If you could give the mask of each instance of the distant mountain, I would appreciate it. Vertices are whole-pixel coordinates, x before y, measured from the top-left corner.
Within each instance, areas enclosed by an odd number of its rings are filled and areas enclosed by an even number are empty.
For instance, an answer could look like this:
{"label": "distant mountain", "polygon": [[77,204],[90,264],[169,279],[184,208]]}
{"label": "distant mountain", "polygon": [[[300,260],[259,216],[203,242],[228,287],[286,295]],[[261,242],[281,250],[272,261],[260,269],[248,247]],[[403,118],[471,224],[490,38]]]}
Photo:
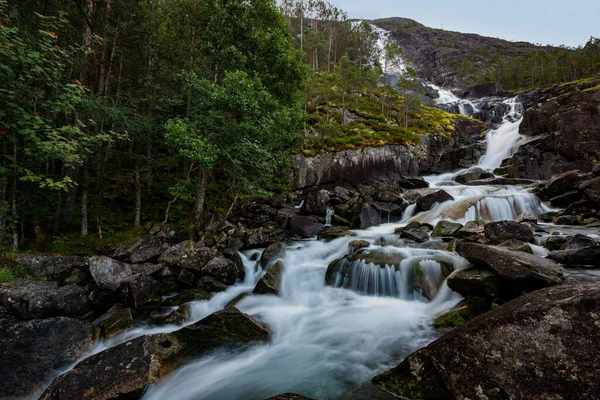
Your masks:
{"label": "distant mountain", "polygon": [[390,38],[399,42],[403,48],[404,59],[410,60],[420,77],[444,87],[464,88],[488,80],[493,76],[496,65],[502,60],[509,58],[527,55],[536,52],[552,49],[551,46],[540,47],[526,42],[515,42],[473,34],[462,33],[427,27],[416,21],[406,18],[395,17],[371,21],[374,25],[392,32]]}

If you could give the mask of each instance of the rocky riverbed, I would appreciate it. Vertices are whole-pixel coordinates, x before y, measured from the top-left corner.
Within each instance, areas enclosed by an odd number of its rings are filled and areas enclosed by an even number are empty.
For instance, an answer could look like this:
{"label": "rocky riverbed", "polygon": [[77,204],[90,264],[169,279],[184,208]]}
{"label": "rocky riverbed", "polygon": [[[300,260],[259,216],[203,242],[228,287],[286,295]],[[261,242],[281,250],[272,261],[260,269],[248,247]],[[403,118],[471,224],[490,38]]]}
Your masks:
{"label": "rocky riverbed", "polygon": [[[14,260],[36,278],[0,284],[0,339],[2,346],[0,397],[57,399],[162,398],[266,398],[292,390],[314,398],[387,398],[389,393],[407,398],[567,398],[594,399],[600,389],[593,373],[598,366],[600,263],[600,152],[599,91],[584,92],[577,86],[525,94],[512,101],[488,99],[468,111],[492,128],[486,134],[466,126],[452,139],[436,145],[431,137],[423,140],[421,158],[409,149],[377,148],[296,160],[295,191],[241,201],[225,221],[218,215],[207,215],[203,237],[192,242],[184,228],[154,224],[142,238],[92,257],[22,254]],[[294,399],[302,396],[289,394],[273,398]]]}

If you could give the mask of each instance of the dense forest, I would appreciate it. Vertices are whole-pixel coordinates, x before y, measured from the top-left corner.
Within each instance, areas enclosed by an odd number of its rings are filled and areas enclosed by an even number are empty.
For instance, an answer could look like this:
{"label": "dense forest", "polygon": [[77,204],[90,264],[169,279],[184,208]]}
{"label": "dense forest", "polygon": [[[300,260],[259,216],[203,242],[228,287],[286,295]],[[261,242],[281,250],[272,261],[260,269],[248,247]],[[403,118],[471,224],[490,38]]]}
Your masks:
{"label": "dense forest", "polygon": [[[345,12],[324,1],[274,1],[148,0],[129,1],[119,0],[0,0],[0,248],[67,251],[76,239],[95,246],[104,239],[117,240],[126,231],[138,229],[150,221],[184,223],[198,231],[207,212],[227,213],[239,197],[289,189],[290,152],[316,153],[386,143],[416,143],[419,134],[441,131],[451,135],[453,115],[421,104],[416,71],[403,65],[402,50],[394,41],[388,41],[382,53],[376,28],[366,22],[348,20]],[[599,41],[593,38],[582,50],[560,49],[523,60],[497,58],[496,80],[505,88],[519,89],[586,77],[598,71],[600,63]],[[388,79],[390,70],[399,73],[399,80]]]}

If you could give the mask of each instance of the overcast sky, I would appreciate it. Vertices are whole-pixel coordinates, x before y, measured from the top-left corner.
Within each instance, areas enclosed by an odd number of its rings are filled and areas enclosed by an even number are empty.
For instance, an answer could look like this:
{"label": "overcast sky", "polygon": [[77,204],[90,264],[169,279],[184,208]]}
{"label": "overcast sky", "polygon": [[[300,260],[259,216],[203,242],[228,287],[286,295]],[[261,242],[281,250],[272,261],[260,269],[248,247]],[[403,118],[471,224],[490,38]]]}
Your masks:
{"label": "overcast sky", "polygon": [[411,18],[429,27],[478,34],[506,39],[527,41],[535,43],[576,46],[585,44],[591,36],[600,37],[600,0],[439,0],[330,0],[330,2],[348,12],[350,18],[361,18],[372,19],[396,16]]}

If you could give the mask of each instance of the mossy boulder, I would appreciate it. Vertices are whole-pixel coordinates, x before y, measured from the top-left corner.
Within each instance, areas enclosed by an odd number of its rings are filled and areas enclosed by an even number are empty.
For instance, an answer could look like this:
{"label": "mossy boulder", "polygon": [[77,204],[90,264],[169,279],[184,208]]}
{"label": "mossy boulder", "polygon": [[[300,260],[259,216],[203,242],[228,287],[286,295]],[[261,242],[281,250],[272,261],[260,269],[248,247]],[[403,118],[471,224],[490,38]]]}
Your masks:
{"label": "mossy boulder", "polygon": [[462,224],[449,221],[440,221],[435,227],[432,233],[432,237],[449,238],[453,237],[463,226]]}
{"label": "mossy boulder", "polygon": [[463,302],[457,307],[439,316],[435,319],[433,324],[435,328],[440,329],[450,328],[450,329],[462,326],[474,318],[492,309],[488,300],[481,298],[472,298]]}
{"label": "mossy boulder", "polygon": [[448,279],[448,286],[454,291],[468,298],[475,297],[481,297],[492,300],[498,297],[500,293],[499,283],[499,279],[492,271],[474,268],[476,269],[461,270]]}

